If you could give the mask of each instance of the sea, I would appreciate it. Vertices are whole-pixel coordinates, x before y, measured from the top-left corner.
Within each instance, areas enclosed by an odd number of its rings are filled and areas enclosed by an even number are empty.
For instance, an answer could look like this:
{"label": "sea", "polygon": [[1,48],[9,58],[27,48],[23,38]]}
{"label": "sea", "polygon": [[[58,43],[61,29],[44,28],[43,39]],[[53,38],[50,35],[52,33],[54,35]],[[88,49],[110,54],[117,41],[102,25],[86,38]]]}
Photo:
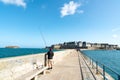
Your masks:
{"label": "sea", "polygon": [[[47,53],[48,51],[48,49],[42,48],[0,48],[0,59],[3,58],[13,57],[20,56],[28,55],[35,54]],[[55,51],[59,51],[57,50],[52,50]]]}
{"label": "sea", "polygon": [[[92,58],[96,61],[98,61],[98,62],[103,64],[104,65],[108,67],[105,68],[107,73],[111,75],[115,80],[118,80],[118,74],[120,79],[120,50],[85,50],[81,52],[86,55],[87,55],[87,56]],[[101,68],[103,67],[99,65]]]}

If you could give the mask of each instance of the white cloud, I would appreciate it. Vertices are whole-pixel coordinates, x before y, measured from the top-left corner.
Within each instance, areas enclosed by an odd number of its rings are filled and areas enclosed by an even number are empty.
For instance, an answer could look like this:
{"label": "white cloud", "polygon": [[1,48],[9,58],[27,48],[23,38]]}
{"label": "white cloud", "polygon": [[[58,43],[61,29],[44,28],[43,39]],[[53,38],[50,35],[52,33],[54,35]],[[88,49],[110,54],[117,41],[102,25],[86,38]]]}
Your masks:
{"label": "white cloud", "polygon": [[118,35],[117,34],[113,34],[112,37],[116,39],[117,37],[118,39]]}
{"label": "white cloud", "polygon": [[21,6],[25,8],[26,6],[25,0],[0,0],[2,2],[5,4],[10,4],[14,5]]}
{"label": "white cloud", "polygon": [[84,12],[83,10],[78,10],[77,12],[81,14],[85,13]]}
{"label": "white cloud", "polygon": [[74,2],[75,1],[71,1],[67,4],[63,4],[65,5],[61,8],[61,17],[67,16],[68,15],[72,15],[76,13],[77,12],[77,8],[81,6],[82,5]]}
{"label": "white cloud", "polygon": [[112,29],[112,32],[115,32],[120,31],[120,28],[116,28]]}

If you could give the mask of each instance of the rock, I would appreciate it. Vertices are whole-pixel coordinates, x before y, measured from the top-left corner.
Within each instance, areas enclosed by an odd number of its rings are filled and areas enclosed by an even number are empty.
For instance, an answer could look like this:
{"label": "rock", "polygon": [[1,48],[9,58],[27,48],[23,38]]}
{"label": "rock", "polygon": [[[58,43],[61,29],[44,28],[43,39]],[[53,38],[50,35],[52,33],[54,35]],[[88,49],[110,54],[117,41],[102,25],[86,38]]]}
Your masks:
{"label": "rock", "polygon": [[7,46],[4,48],[21,48],[18,46]]}

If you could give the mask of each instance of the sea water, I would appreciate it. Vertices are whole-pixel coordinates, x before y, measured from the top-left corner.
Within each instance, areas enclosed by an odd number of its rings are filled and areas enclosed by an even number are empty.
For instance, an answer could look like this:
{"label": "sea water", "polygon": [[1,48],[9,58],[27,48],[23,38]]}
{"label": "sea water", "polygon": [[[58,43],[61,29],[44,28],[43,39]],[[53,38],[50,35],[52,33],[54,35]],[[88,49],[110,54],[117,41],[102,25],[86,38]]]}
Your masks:
{"label": "sea water", "polygon": [[[103,64],[114,71],[115,72],[119,74],[120,74],[120,50],[85,50],[81,52],[83,53],[89,57],[90,57],[99,62]],[[106,71],[116,80],[118,79],[118,75],[117,75],[111,71]]]}
{"label": "sea water", "polygon": [[[48,49],[40,48],[42,49],[38,48],[0,48],[0,58],[5,58],[10,57],[21,56],[25,55],[36,54],[45,53],[49,50]],[[55,49],[54,51],[56,51]]]}

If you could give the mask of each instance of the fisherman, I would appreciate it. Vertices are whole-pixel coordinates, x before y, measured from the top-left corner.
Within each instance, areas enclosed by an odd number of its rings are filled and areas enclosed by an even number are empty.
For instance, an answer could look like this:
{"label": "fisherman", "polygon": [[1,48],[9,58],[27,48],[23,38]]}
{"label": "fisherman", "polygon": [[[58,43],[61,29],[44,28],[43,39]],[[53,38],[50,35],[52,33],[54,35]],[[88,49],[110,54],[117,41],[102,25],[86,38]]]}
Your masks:
{"label": "fisherman", "polygon": [[53,58],[54,54],[52,50],[52,49],[51,47],[47,53],[48,57],[48,69],[52,69],[53,63]]}

